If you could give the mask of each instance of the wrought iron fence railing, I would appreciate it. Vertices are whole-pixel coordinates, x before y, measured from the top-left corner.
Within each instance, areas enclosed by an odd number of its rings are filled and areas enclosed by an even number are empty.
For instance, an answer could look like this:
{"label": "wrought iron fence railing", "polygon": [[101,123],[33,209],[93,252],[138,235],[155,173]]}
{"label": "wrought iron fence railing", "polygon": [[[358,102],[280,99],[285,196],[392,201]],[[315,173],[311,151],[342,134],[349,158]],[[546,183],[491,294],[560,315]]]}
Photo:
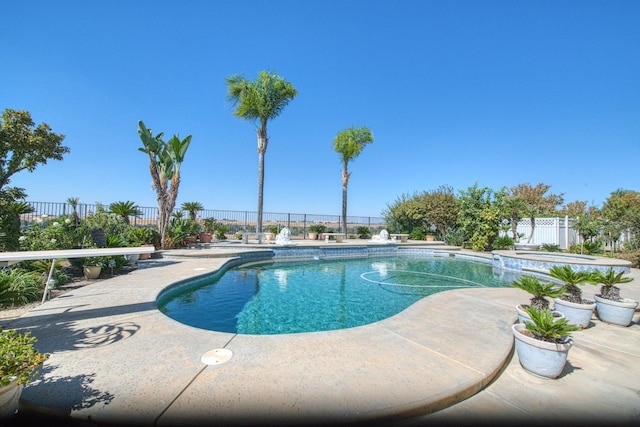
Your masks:
{"label": "wrought iron fence railing", "polygon": [[[306,235],[307,229],[311,224],[322,224],[330,231],[340,231],[341,215],[334,215],[263,212],[263,228],[266,232],[272,227],[279,229],[286,226],[290,229],[293,236]],[[257,224],[257,211],[244,211],[204,209],[197,212],[197,220],[203,220],[209,218],[214,218],[216,222],[224,224],[228,227],[229,233],[234,233],[242,231],[255,231]],[[74,208],[70,203],[50,202],[27,202],[33,208],[33,212],[21,215],[22,224],[26,226],[34,221],[38,221],[44,218],[51,219],[62,216],[73,214]],[[386,225],[384,218],[378,217],[356,216],[347,216],[347,234],[355,234],[359,227],[366,227],[374,234],[384,229]],[[130,217],[131,224],[142,226],[149,225],[157,225],[158,207],[138,207],[139,215]],[[108,211],[108,205],[101,205],[80,203],[75,208],[76,213],[81,219],[91,215],[101,208]],[[188,212],[175,208],[174,213],[181,214],[184,218],[188,217]]]}

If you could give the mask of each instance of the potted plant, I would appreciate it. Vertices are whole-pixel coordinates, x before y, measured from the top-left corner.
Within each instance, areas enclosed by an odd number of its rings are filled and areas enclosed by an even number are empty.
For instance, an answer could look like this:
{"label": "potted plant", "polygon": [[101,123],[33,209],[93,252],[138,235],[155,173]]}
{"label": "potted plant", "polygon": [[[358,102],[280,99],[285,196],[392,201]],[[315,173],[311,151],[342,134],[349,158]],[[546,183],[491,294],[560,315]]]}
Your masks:
{"label": "potted plant", "polygon": [[18,408],[19,399],[22,392],[23,385],[31,380],[37,373],[37,367],[38,369],[50,355],[38,352],[33,345],[36,341],[35,337],[31,336],[29,332],[21,334],[13,330],[0,331],[0,420],[6,420],[15,414]]}
{"label": "potted plant", "polygon": [[596,294],[594,297],[596,301],[596,312],[599,319],[605,322],[627,327],[632,321],[638,302],[634,300],[620,297],[620,289],[615,285],[632,282],[633,278],[625,277],[623,272],[617,273],[611,268],[604,272],[598,270],[594,271],[591,275],[590,281],[595,284],[600,284],[600,294]]}
{"label": "potted plant", "polygon": [[107,267],[105,257],[87,257],[82,259],[84,277],[89,280],[97,279],[99,276],[103,267]]}
{"label": "potted plant", "polygon": [[317,240],[320,236],[320,235],[326,231],[326,226],[321,224],[311,224],[308,228],[309,232],[308,233],[308,238],[311,240]]}
{"label": "potted plant", "polygon": [[199,235],[201,243],[208,243],[212,241],[214,235],[215,235],[218,224],[215,218],[207,218],[202,220],[203,226],[203,230]]}
{"label": "potted plant", "polygon": [[[550,310],[550,303],[547,297],[552,298],[558,298],[566,293],[565,289],[554,283],[541,283],[537,277],[525,275],[512,282],[513,286],[523,290],[531,294],[530,305],[520,304],[516,306],[520,324],[531,320],[526,310],[528,307],[532,306],[539,310]],[[554,310],[552,313],[555,318],[565,317],[559,312]]]}
{"label": "potted plant", "polygon": [[554,298],[555,310],[561,312],[568,320],[568,322],[581,328],[587,327],[595,309],[595,302],[588,300],[582,298],[582,291],[579,286],[590,282],[591,274],[589,271],[578,271],[574,270],[568,265],[551,267],[549,271],[550,276],[563,282],[563,286],[566,293],[558,298]]}
{"label": "potted plant", "polygon": [[530,322],[513,324],[512,329],[515,340],[515,346],[521,366],[528,371],[539,376],[555,379],[561,374],[564,368],[569,350],[573,343],[569,333],[580,329],[577,326],[570,324],[566,318],[556,319],[549,310],[539,310],[530,305],[526,310],[531,320]]}
{"label": "potted plant", "polygon": [[[139,246],[143,246],[153,247],[154,233],[150,228],[146,227],[136,227],[133,231],[135,245]],[[151,253],[145,253],[139,255],[139,260],[146,260],[150,258]]]}
{"label": "potted plant", "polygon": [[230,232],[229,231],[229,227],[225,224],[221,223],[217,223],[215,227],[215,235],[217,240],[226,240],[227,238],[226,233]]}

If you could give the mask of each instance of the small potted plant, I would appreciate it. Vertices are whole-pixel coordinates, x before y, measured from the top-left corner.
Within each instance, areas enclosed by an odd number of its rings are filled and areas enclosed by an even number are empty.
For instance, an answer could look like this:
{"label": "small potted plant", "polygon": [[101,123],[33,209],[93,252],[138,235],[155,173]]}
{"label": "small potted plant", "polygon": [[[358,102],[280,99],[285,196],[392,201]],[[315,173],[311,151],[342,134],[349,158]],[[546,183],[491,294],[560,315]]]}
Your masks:
{"label": "small potted plant", "polygon": [[563,282],[565,294],[559,297],[554,299],[555,310],[561,312],[567,318],[570,323],[579,327],[584,328],[588,326],[593,313],[595,309],[595,302],[588,300],[582,298],[582,291],[579,286],[583,284],[590,283],[591,273],[587,271],[575,271],[568,265],[551,267],[549,271],[550,276]]}
{"label": "small potted plant", "polygon": [[24,384],[29,382],[37,373],[37,370],[50,355],[38,352],[33,345],[37,340],[28,332],[21,334],[13,330],[0,331],[0,420],[6,420],[15,414],[18,408],[18,404],[22,389]]}
{"label": "small potted plant", "polygon": [[321,237],[319,236],[326,231],[326,226],[321,224],[310,224],[308,228],[308,238],[311,240],[316,240]]}
{"label": "small potted plant", "polygon": [[199,236],[201,243],[210,243],[216,233],[216,228],[219,226],[215,218],[207,218],[202,221],[203,226],[203,230]]}
{"label": "small potted plant", "polygon": [[632,321],[638,302],[634,300],[620,297],[620,289],[615,285],[627,283],[631,282],[633,279],[629,277],[624,277],[624,272],[617,273],[611,268],[604,272],[598,270],[594,271],[591,276],[590,281],[595,284],[600,284],[600,294],[596,294],[594,297],[596,301],[596,312],[599,319],[605,322],[627,327]]}
{"label": "small potted plant", "polygon": [[521,366],[528,371],[539,376],[555,379],[561,374],[566,363],[568,352],[573,343],[569,333],[581,329],[577,326],[570,324],[566,318],[556,319],[549,310],[539,310],[530,305],[526,311],[532,321],[514,324],[512,330],[515,340],[515,346]]}
{"label": "small potted plant", "polygon": [[105,257],[87,257],[82,259],[84,277],[89,280],[97,279],[101,272],[102,268],[107,267],[107,262]]}
{"label": "small potted plant", "polygon": [[[554,283],[541,283],[537,277],[525,275],[512,282],[513,286],[527,292],[532,295],[529,305],[519,303],[516,307],[520,324],[531,320],[526,310],[528,307],[532,306],[539,310],[550,310],[550,302],[546,298],[558,298],[566,293],[565,289]],[[559,311],[552,311],[553,316],[557,318],[565,317]]]}
{"label": "small potted plant", "polygon": [[[153,241],[154,239],[154,231],[147,227],[136,227],[133,232],[135,244],[139,246],[143,246],[154,247]],[[145,260],[150,259],[151,253],[145,253],[139,255],[139,260]]]}

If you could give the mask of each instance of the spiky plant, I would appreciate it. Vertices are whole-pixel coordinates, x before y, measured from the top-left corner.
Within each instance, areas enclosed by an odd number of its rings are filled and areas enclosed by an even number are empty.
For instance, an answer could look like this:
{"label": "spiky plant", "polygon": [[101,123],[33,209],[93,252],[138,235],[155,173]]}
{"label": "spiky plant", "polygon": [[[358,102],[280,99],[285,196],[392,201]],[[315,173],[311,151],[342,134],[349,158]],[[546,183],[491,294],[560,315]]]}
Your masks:
{"label": "spiky plant", "polygon": [[512,285],[517,288],[521,289],[531,294],[533,296],[530,300],[531,305],[539,310],[548,310],[550,302],[545,297],[556,298],[560,297],[566,293],[565,289],[556,285],[555,283],[541,283],[537,277],[525,275],[512,282]]}
{"label": "spiky plant", "polygon": [[196,220],[198,211],[200,211],[204,209],[203,205],[201,203],[197,202],[186,202],[182,203],[181,208],[183,211],[187,211],[190,219],[195,221]]}
{"label": "spiky plant", "polygon": [[604,273],[599,270],[595,270],[591,275],[590,282],[601,285],[600,292],[600,297],[607,299],[617,301],[621,301],[620,293],[620,289],[614,285],[632,282],[633,279],[629,277],[624,277],[624,273],[620,272],[616,274],[614,270],[611,268]]}
{"label": "spiky plant", "polygon": [[524,322],[526,329],[532,333],[536,339],[548,342],[557,343],[563,342],[565,338],[570,336],[570,333],[581,329],[574,325],[568,323],[567,318],[556,319],[549,310],[539,310],[532,306],[525,309],[531,318],[531,322]]}
{"label": "spiky plant", "polygon": [[583,302],[582,297],[582,291],[579,286],[586,283],[590,283],[591,273],[587,271],[574,271],[571,266],[567,265],[561,266],[552,266],[549,271],[550,276],[563,282],[566,293],[565,295],[561,296],[561,299],[571,302],[579,304]]}

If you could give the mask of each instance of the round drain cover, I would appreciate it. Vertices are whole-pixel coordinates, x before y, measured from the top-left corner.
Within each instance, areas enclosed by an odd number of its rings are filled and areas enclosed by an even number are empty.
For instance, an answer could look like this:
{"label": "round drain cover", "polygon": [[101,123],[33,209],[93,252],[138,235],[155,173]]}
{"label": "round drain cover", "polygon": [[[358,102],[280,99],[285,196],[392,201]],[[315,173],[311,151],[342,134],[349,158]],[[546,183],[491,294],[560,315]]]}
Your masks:
{"label": "round drain cover", "polygon": [[201,362],[207,365],[215,365],[224,363],[229,360],[232,356],[231,350],[225,349],[215,349],[209,351],[202,355]]}

